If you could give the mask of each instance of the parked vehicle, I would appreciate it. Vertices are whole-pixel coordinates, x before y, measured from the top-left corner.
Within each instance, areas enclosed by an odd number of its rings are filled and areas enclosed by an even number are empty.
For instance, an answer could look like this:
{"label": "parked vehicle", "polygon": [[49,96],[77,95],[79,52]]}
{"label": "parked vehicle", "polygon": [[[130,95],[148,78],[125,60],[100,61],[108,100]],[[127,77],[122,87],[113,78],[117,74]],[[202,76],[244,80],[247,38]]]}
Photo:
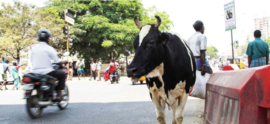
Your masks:
{"label": "parked vehicle", "polygon": [[146,78],[147,77],[143,76],[139,78],[132,77],[131,80],[133,85],[135,85],[139,80],[142,85],[145,80],[146,82]]}
{"label": "parked vehicle", "polygon": [[[68,105],[69,97],[69,93],[67,85],[66,84],[64,90],[62,90],[62,101],[55,101],[57,93],[56,89],[55,91],[55,87],[56,87],[58,82],[57,79],[51,76],[32,73],[28,73],[23,76],[23,90],[25,90],[24,99],[26,99],[26,107],[28,115],[32,118],[39,118],[44,108],[48,106],[58,106],[61,110],[66,108]],[[58,70],[59,69],[63,69],[62,66],[57,65],[53,63],[54,69]]]}

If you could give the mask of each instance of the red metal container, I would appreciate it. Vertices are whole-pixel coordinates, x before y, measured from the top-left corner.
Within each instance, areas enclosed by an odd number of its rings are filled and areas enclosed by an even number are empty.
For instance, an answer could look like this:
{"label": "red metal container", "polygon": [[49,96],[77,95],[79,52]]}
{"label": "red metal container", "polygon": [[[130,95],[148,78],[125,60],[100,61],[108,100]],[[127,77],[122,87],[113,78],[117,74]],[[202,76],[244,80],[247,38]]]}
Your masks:
{"label": "red metal container", "polygon": [[253,68],[234,71],[225,71],[219,72],[212,74],[206,85],[205,116],[204,124],[270,124],[270,66],[262,66],[264,67]]}

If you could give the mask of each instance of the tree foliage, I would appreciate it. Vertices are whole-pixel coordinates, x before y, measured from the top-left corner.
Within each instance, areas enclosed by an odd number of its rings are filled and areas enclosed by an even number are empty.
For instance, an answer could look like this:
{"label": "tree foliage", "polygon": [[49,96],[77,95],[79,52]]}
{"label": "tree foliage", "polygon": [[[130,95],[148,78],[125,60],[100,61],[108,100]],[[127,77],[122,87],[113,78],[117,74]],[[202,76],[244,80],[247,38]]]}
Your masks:
{"label": "tree foliage", "polygon": [[48,9],[38,8],[36,6],[15,1],[13,5],[2,3],[2,9],[0,9],[0,46],[0,51],[4,52],[10,56],[15,59],[22,56],[19,54],[23,51],[28,51],[35,42],[36,44],[38,31],[40,29],[46,29],[50,30],[52,34],[51,41],[51,45],[56,46],[60,46],[63,38],[62,31],[62,27],[64,23],[64,20],[60,18],[57,11],[49,8]]}
{"label": "tree foliage", "polygon": [[154,7],[148,9],[144,9],[141,2],[137,0],[129,1],[100,1],[96,0],[88,1],[74,1],[60,2],[60,0],[51,0],[47,7],[54,8],[63,16],[63,11],[66,9],[70,9],[76,12],[77,16],[75,19],[75,24],[71,27],[70,36],[73,40],[73,46],[70,50],[74,53],[77,53],[84,56],[86,58],[101,58],[99,57],[117,58],[124,53],[126,49],[133,50],[133,41],[136,36],[139,32],[139,30],[134,23],[134,16],[136,15],[140,19],[142,24],[156,23],[156,18],[155,20],[154,15],[159,15],[162,19],[162,24],[160,27],[160,31],[168,31],[173,24],[173,22],[169,19],[169,15],[164,12],[160,12]]}
{"label": "tree foliage", "polygon": [[216,47],[212,46],[208,46],[206,51],[206,55],[209,55],[211,59],[212,58],[218,58],[217,52],[218,54],[218,49]]}
{"label": "tree foliage", "polygon": [[269,37],[266,39],[265,40],[268,44],[270,47],[270,37]]}

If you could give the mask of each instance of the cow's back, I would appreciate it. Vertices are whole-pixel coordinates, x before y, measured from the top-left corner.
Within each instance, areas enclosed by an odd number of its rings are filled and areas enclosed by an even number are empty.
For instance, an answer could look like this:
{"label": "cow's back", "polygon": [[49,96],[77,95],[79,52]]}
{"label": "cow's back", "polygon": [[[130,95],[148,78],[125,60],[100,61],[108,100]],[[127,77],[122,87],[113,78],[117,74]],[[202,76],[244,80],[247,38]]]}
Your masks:
{"label": "cow's back", "polygon": [[185,85],[186,92],[189,92],[189,88],[194,85],[196,76],[195,74],[196,70],[195,61],[194,57],[186,42],[176,35],[175,34],[167,33],[167,34],[170,38],[166,45],[163,46],[166,58],[164,61],[164,73],[163,78],[165,85],[165,91],[167,95],[168,91],[174,89],[177,84],[181,82],[186,82],[186,87]]}

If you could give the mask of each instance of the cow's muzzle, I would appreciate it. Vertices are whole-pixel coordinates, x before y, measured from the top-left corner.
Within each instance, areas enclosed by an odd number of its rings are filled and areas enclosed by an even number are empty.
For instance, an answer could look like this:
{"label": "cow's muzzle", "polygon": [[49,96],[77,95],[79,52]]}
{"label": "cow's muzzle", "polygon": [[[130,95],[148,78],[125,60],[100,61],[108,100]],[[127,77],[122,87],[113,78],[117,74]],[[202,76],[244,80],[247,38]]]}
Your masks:
{"label": "cow's muzzle", "polygon": [[127,67],[127,71],[128,77],[133,77],[134,79],[135,75],[135,74],[137,70],[135,67]]}

